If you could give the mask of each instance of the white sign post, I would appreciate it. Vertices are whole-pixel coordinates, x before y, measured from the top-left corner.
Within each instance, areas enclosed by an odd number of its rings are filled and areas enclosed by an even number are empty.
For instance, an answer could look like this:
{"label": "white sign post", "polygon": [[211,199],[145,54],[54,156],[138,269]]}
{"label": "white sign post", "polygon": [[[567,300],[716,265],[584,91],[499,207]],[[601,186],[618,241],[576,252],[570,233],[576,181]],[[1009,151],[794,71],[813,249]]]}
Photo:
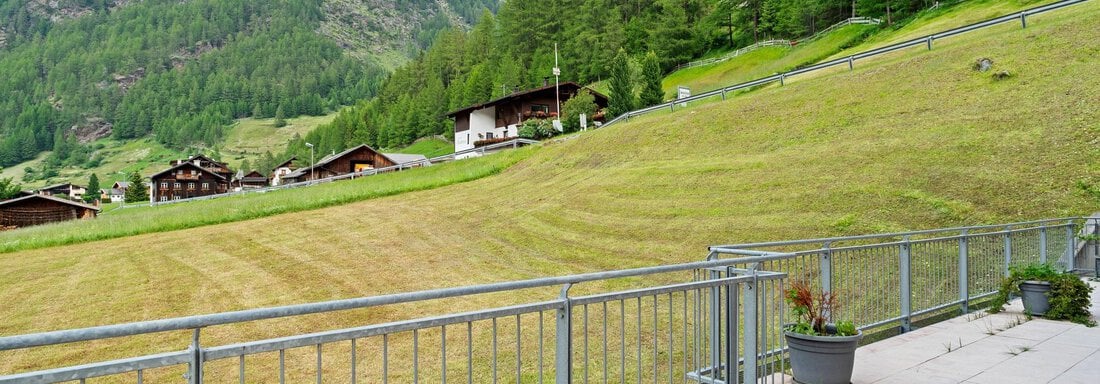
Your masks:
{"label": "white sign post", "polygon": [[559,119],[555,119],[552,123],[554,128],[559,132],[563,132],[564,131],[563,126],[560,120]]}
{"label": "white sign post", "polygon": [[586,114],[580,114],[579,117],[580,126],[582,131],[586,131],[587,127],[587,118]]}
{"label": "white sign post", "polygon": [[[677,99],[682,99],[691,97],[691,92],[689,88],[683,86],[679,86],[678,89],[677,95]],[[684,103],[680,103],[681,108],[682,107],[686,107],[687,105],[685,101]]]}

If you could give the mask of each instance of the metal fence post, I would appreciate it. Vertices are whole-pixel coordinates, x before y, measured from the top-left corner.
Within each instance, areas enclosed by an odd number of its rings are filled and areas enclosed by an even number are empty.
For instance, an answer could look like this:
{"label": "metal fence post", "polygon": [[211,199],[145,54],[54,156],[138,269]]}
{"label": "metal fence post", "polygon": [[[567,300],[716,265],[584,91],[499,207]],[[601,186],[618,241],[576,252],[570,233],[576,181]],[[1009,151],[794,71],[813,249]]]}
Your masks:
{"label": "metal fence post", "polygon": [[927,39],[927,46],[928,50],[932,50],[933,37],[931,36],[930,35]]}
{"label": "metal fence post", "polygon": [[958,270],[959,298],[961,305],[961,312],[965,314],[969,312],[968,267],[968,230],[963,230],[959,239],[959,257]]}
{"label": "metal fence post", "polygon": [[899,249],[900,289],[901,330],[903,333],[911,331],[911,271],[910,240],[909,236],[905,236],[904,240]]}
{"label": "metal fence post", "polygon": [[785,84],[785,74],[780,74],[780,80],[781,86],[784,86]]}
{"label": "metal fence post", "polygon": [[1066,225],[1066,248],[1064,252],[1066,262],[1069,264],[1063,267],[1069,267],[1071,270],[1076,268],[1075,253],[1076,249],[1074,231],[1075,233],[1075,226],[1072,221],[1068,221]]}
{"label": "metal fence post", "polygon": [[832,273],[831,272],[831,242],[824,242],[820,262],[820,277],[822,291],[825,293],[831,292]]}
{"label": "metal fence post", "polygon": [[201,329],[197,328],[193,330],[192,342],[189,348],[191,359],[187,376],[189,384],[199,384],[203,383],[203,354],[199,340],[200,330]]}
{"label": "metal fence post", "polygon": [[1022,25],[1022,28],[1027,28],[1027,12],[1025,11],[1026,12],[1021,12],[1020,17]]}
{"label": "metal fence post", "polygon": [[[757,383],[758,351],[758,326],[759,316],[757,316],[757,283],[754,276],[753,280],[744,283],[745,287],[742,291],[744,307],[744,350],[744,383]],[[737,364],[737,361],[731,361],[727,364]],[[731,349],[737,349],[733,345]]]}
{"label": "metal fence post", "polygon": [[[737,363],[740,359],[737,343],[737,339],[739,322],[739,316],[738,312],[740,292],[738,284],[729,284],[727,288],[726,313],[726,359],[727,363],[724,372],[723,377],[726,383],[738,383],[738,374],[739,372]],[[730,274],[732,274],[732,268],[730,268]]]}
{"label": "metal fence post", "polygon": [[[711,371],[715,376],[720,368],[722,355],[721,350],[721,326],[720,322],[721,316],[721,289],[718,285],[710,288],[711,292],[710,299],[710,331],[711,336],[710,340],[711,364]],[[709,279],[714,280],[722,278],[721,274],[715,270],[708,270]]]}
{"label": "metal fence post", "polygon": [[1047,263],[1047,232],[1045,223],[1041,225],[1040,230],[1039,246],[1040,250],[1040,263]]}
{"label": "metal fence post", "polygon": [[1010,268],[1012,248],[1012,244],[1010,228],[1006,226],[1005,231],[1003,236],[1004,240],[1004,264],[1003,273],[1005,277],[1010,276]]}
{"label": "metal fence post", "polygon": [[556,371],[555,375],[557,383],[570,383],[572,378],[571,356],[572,352],[571,321],[571,304],[568,295],[571,284],[566,284],[562,286],[560,297],[563,302],[562,308],[557,311],[556,330],[556,346],[555,363]]}
{"label": "metal fence post", "polygon": [[848,57],[848,62],[849,68],[850,70],[854,70],[854,58],[851,56]]}

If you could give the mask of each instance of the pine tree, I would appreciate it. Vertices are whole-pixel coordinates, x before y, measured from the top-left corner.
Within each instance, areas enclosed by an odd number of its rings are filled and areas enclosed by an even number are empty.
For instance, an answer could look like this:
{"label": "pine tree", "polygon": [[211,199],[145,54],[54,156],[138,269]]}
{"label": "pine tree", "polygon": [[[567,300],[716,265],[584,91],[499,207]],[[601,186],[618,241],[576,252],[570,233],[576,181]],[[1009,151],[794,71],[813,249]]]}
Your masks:
{"label": "pine tree", "polygon": [[86,191],[83,197],[85,202],[90,203],[99,200],[101,186],[97,174],[93,173],[90,177],[88,183]]}
{"label": "pine tree", "polygon": [[130,203],[135,203],[146,202],[149,198],[148,193],[143,178],[136,170],[129,175],[129,186],[125,194],[125,202]]}
{"label": "pine tree", "polygon": [[248,173],[255,169],[251,166],[251,163],[246,159],[242,161],[242,162],[239,169],[244,172]]}
{"label": "pine tree", "polygon": [[288,124],[285,119],[285,115],[283,106],[280,103],[275,114],[274,126],[278,128],[284,127]]}
{"label": "pine tree", "polygon": [[610,83],[610,98],[608,111],[612,118],[633,110],[635,106],[634,86],[626,52],[621,48],[617,55],[613,58],[610,70],[611,74]]}
{"label": "pine tree", "polygon": [[21,190],[20,185],[13,182],[12,178],[0,178],[0,200],[5,200],[13,198],[17,196]]}
{"label": "pine tree", "polygon": [[661,83],[663,78],[662,73],[657,55],[653,51],[649,51],[643,60],[642,65],[643,84],[640,96],[639,105],[644,107],[659,104],[663,101],[664,94]]}

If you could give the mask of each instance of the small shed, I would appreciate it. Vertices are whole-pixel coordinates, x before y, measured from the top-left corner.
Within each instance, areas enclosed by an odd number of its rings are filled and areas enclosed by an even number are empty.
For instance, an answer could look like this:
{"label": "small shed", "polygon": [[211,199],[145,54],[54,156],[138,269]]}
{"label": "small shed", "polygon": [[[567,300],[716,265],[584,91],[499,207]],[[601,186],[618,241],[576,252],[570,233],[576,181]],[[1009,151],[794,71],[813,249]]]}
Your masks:
{"label": "small shed", "polygon": [[39,194],[33,194],[0,202],[0,226],[7,227],[23,227],[71,220],[95,218],[99,212],[99,208],[63,198]]}
{"label": "small shed", "polygon": [[308,181],[314,178],[321,179],[354,173],[362,173],[373,169],[393,167],[399,165],[410,167],[429,165],[423,155],[404,155],[380,153],[366,144],[363,144],[332,155],[327,156],[318,161],[315,166],[300,168],[282,177],[285,182],[299,182]]}
{"label": "small shed", "polygon": [[267,177],[260,173],[259,171],[254,170],[240,178],[240,186],[245,189],[262,188],[268,186],[269,181]]}

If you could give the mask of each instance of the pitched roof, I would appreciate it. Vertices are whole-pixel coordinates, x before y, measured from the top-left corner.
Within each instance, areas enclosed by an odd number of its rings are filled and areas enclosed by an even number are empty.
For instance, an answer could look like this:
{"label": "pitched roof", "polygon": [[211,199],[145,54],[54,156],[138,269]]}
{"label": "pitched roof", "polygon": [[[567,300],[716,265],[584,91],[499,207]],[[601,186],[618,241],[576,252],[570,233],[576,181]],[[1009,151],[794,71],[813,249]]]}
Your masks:
{"label": "pitched roof", "polygon": [[91,209],[96,211],[100,211],[100,208],[77,202],[52,196],[39,194],[30,194],[30,195],[8,200],[0,201],[0,209],[5,205],[11,204],[17,202],[35,199],[43,199],[87,209]]}
{"label": "pitched roof", "polygon": [[417,154],[406,154],[384,153],[382,155],[390,159],[396,164],[403,164],[415,162],[427,161],[427,157],[423,155]]}
{"label": "pitched roof", "polygon": [[43,187],[38,190],[50,190],[64,187],[71,186],[79,189],[80,188],[84,188],[84,187],[70,183],[59,183],[61,184],[57,184],[44,187]]}
{"label": "pitched roof", "polygon": [[383,154],[366,144],[362,144],[358,146],[353,147],[339,153],[327,156],[318,161],[312,166],[300,168],[284,176],[284,178],[288,178],[292,179],[300,177],[310,172],[310,170],[316,167],[323,167],[329,163],[359,149],[365,148],[377,153],[389,160],[395,164],[401,164],[386,154]]}
{"label": "pitched roof", "polygon": [[293,162],[297,160],[297,157],[295,156],[275,166],[272,170],[273,170],[284,167],[289,165]]}
{"label": "pitched roof", "polygon": [[196,165],[190,162],[183,162],[185,163],[180,163],[164,171],[151,175],[150,178],[151,179],[158,177],[162,175],[176,170],[183,167],[193,167],[204,172],[211,174],[220,179],[225,180],[225,177],[217,173]]}
{"label": "pitched roof", "polygon": [[113,185],[119,187],[119,189],[129,188],[130,182],[128,181],[118,181]]}
{"label": "pitched roof", "polygon": [[583,87],[574,82],[563,82],[556,85],[553,84],[507,95],[490,101],[465,107],[457,110],[446,113],[444,116],[451,117],[462,113],[484,108],[504,102],[522,98],[532,94],[551,90],[557,87],[563,92],[576,91],[582,89],[587,89],[595,96],[607,100],[607,96],[600,93],[587,87]]}

